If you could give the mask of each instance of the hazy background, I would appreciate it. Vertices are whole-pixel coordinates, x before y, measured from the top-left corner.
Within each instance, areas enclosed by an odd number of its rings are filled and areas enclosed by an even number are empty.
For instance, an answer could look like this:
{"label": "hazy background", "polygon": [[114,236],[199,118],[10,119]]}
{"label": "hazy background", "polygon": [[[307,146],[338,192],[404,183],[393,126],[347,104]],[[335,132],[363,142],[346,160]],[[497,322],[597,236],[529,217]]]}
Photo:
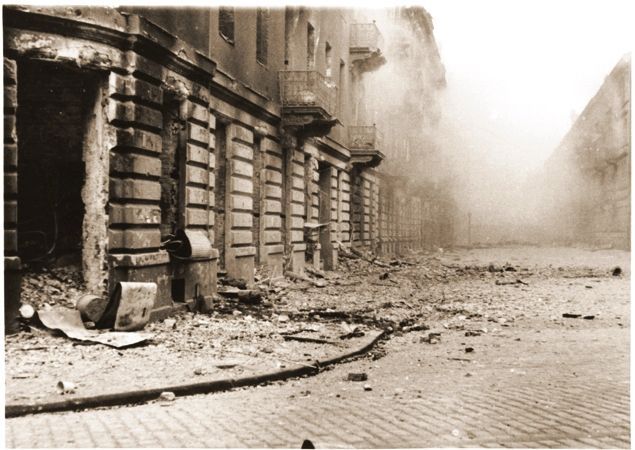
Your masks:
{"label": "hazy background", "polygon": [[605,77],[624,54],[631,51],[633,40],[633,2],[621,1],[465,0],[426,0],[419,3],[431,13],[434,21],[435,35],[446,71],[447,85],[443,100],[443,120],[439,130],[443,149],[452,162],[456,197],[463,216],[463,238],[466,238],[467,212],[472,212],[473,240],[510,240],[510,236],[522,239],[521,228],[529,224],[540,224],[541,218],[535,216],[532,202],[541,195],[540,186],[533,186],[528,176],[538,171],[569,129],[573,121],[600,87]]}

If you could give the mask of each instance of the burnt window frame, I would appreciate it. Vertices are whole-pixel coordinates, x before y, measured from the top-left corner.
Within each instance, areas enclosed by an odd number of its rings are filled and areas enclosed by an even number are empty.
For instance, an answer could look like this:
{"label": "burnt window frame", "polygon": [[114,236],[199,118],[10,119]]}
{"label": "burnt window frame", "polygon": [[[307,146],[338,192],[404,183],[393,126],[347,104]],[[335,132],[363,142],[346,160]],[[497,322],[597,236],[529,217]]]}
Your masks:
{"label": "burnt window frame", "polygon": [[270,18],[270,9],[259,7],[256,12],[256,61],[260,64],[264,66],[268,65],[269,30]]}
{"label": "burnt window frame", "polygon": [[[232,45],[236,44],[235,43],[235,8],[231,7],[221,6],[218,11],[218,25],[219,35],[227,42]],[[226,29],[227,26],[231,26],[231,29]]]}

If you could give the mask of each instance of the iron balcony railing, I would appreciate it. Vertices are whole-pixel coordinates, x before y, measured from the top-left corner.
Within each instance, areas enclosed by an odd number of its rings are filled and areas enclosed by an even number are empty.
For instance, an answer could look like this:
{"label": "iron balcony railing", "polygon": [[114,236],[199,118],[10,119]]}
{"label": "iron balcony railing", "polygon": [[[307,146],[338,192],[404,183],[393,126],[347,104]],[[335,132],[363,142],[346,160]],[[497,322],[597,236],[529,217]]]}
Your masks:
{"label": "iron balcony railing", "polygon": [[348,128],[349,134],[349,146],[351,149],[380,150],[381,148],[383,138],[380,132],[375,125],[370,126],[351,126]]}
{"label": "iron balcony railing", "polygon": [[280,91],[282,106],[288,108],[304,108],[311,107],[322,108],[327,114],[332,115],[335,113],[337,105],[337,87],[330,79],[321,74],[316,71],[282,71],[279,73]]}
{"label": "iron balcony railing", "polygon": [[350,47],[355,50],[374,51],[381,48],[383,39],[379,30],[374,22],[372,23],[352,24],[350,32]]}

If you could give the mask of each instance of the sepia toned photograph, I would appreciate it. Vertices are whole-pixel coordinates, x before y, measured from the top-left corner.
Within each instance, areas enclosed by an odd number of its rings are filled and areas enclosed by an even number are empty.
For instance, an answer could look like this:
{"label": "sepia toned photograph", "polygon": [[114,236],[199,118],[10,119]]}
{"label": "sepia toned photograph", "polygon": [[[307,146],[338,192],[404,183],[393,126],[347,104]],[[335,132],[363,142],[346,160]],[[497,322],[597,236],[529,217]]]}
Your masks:
{"label": "sepia toned photograph", "polygon": [[260,1],[241,2],[14,4],[2,4],[4,119],[4,446],[14,448],[631,448],[631,59],[634,9],[628,0],[417,0],[410,2]]}

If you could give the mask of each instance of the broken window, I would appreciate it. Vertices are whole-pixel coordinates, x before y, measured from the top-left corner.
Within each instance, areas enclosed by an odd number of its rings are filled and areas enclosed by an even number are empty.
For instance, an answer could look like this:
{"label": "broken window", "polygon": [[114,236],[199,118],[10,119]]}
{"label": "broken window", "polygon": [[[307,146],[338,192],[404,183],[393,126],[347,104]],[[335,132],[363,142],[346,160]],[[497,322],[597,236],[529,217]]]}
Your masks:
{"label": "broken window", "polygon": [[331,77],[332,75],[332,49],[331,45],[327,42],[326,41],[325,50],[325,55],[326,73],[325,71],[326,77]]}
{"label": "broken window", "polygon": [[219,7],[219,32],[222,37],[230,43],[234,43],[234,7]]}
{"label": "broken window", "polygon": [[315,29],[309,22],[307,25],[307,70],[315,70],[315,52],[316,42]]}
{"label": "broken window", "polygon": [[257,61],[265,65],[267,64],[268,56],[268,41],[269,19],[269,9],[265,8],[258,8],[257,11],[256,36],[256,57]]}

